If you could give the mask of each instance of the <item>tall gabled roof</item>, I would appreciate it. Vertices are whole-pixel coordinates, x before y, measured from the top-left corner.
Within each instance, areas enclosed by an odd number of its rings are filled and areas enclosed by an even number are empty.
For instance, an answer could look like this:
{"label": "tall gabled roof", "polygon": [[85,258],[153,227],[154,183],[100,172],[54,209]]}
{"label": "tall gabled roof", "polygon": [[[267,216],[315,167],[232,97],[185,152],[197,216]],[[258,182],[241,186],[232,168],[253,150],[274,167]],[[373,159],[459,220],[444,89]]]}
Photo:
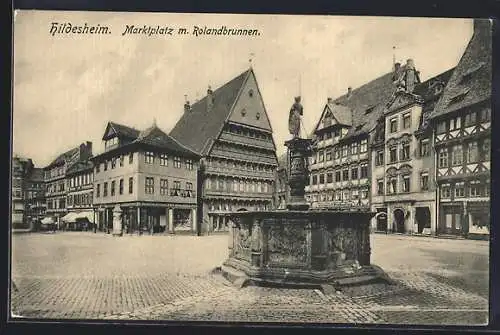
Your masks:
{"label": "tall gabled roof", "polygon": [[126,137],[131,139],[135,139],[139,135],[140,131],[134,128],[129,127],[115,122],[109,121],[102,139],[106,141],[109,130],[112,129],[114,133],[115,134],[121,137]]}
{"label": "tall gabled roof", "polygon": [[185,112],[170,133],[176,140],[204,156],[209,151],[209,142],[216,139],[224,122],[229,115],[234,104],[239,95],[239,93],[246,80],[253,70],[249,69],[217,89],[212,93],[214,100],[210,111],[207,110],[207,104],[208,100],[207,96],[192,105],[190,111]]}
{"label": "tall gabled roof", "polygon": [[169,152],[173,152],[187,155],[199,157],[199,154],[195,152],[189,148],[180,143],[175,139],[168,135],[155,125],[139,133],[138,137],[132,143],[140,143],[150,145],[159,148],[163,149],[167,149]]}
{"label": "tall gabled roof", "polygon": [[492,65],[492,27],[489,20],[477,19],[474,22],[474,33],[465,50],[443,93],[434,110],[431,114],[431,118],[438,117],[458,110],[464,107],[469,106],[487,100],[491,99]]}
{"label": "tall gabled roof", "polygon": [[60,155],[49,164],[46,168],[50,168],[50,167],[64,163],[69,160],[74,156],[78,154],[80,149],[79,147],[75,147],[75,148],[69,150]]}

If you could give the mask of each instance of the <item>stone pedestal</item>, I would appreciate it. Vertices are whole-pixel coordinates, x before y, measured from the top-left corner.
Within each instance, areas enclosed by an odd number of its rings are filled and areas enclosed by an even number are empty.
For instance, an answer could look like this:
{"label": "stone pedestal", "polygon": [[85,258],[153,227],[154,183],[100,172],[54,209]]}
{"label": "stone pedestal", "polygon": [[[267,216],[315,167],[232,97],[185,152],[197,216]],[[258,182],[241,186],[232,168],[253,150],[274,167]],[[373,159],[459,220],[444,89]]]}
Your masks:
{"label": "stone pedestal", "polygon": [[288,150],[288,169],[289,176],[288,180],[290,189],[290,198],[287,204],[287,209],[292,210],[306,210],[309,208],[309,204],[305,200],[305,187],[308,183],[309,176],[308,171],[308,159],[311,149],[311,140],[309,139],[295,138],[284,143]]}
{"label": "stone pedestal", "polygon": [[113,210],[113,233],[112,231],[113,236],[122,236],[123,232],[122,227],[122,212],[123,212],[119,205],[116,205]]}

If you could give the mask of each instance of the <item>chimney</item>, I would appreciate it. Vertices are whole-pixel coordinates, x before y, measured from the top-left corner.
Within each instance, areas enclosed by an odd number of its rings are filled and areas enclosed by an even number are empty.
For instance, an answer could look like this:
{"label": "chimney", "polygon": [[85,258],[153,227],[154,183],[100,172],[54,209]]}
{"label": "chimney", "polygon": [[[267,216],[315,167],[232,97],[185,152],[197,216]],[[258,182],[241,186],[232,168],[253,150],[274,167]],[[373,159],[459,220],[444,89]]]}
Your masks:
{"label": "chimney", "polygon": [[331,104],[333,100],[331,99],[333,98],[329,97],[327,99],[327,103],[330,104]]}
{"label": "chimney", "polygon": [[208,86],[207,93],[207,111],[210,112],[213,106],[214,99],[213,92],[210,86]]}
{"label": "chimney", "polygon": [[412,59],[408,59],[406,63],[406,67],[405,71],[406,71],[405,77],[405,81],[406,91],[410,93],[412,92],[414,88],[417,83],[417,76],[415,68],[414,62]]}
{"label": "chimney", "polygon": [[92,142],[88,141],[85,141],[87,142],[81,144],[80,147],[80,160],[85,160],[91,157],[92,155]]}
{"label": "chimney", "polygon": [[352,87],[348,87],[347,97],[349,98],[351,96],[352,92]]}

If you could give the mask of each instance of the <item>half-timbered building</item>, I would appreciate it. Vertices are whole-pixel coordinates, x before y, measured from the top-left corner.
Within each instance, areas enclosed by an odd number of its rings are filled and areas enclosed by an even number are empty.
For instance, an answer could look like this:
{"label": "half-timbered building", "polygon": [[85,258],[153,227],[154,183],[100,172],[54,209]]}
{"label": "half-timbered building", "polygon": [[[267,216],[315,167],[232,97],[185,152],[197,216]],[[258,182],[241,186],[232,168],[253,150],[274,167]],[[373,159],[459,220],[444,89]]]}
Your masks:
{"label": "half-timbered building", "polygon": [[199,216],[205,231],[227,231],[229,222],[226,212],[244,209],[249,210],[265,210],[273,207],[275,173],[277,165],[276,149],[272,135],[272,129],[253,69],[250,68],[214,91],[209,87],[205,97],[191,105],[186,101],[183,115],[169,134],[202,156],[198,190],[201,195],[199,206]]}
{"label": "half-timbered building", "polygon": [[438,189],[438,233],[458,235],[489,234],[490,218],[490,169],[491,123],[492,39],[491,25],[490,20],[474,20],[474,29],[472,37],[445,89],[442,97],[431,115],[431,119],[434,129],[434,145],[436,152],[436,170]]}

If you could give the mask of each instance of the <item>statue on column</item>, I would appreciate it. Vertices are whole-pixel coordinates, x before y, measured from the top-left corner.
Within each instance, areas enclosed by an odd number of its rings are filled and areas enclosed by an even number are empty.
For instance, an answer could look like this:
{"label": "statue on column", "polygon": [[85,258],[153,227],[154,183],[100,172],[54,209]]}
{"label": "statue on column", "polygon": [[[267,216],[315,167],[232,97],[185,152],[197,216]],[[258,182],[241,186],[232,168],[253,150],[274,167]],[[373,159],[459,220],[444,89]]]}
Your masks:
{"label": "statue on column", "polygon": [[295,97],[295,102],[292,106],[289,113],[289,119],[288,123],[289,133],[293,135],[293,138],[298,138],[300,133],[301,119],[303,115],[303,107],[301,103],[301,97],[299,97],[301,96]]}

